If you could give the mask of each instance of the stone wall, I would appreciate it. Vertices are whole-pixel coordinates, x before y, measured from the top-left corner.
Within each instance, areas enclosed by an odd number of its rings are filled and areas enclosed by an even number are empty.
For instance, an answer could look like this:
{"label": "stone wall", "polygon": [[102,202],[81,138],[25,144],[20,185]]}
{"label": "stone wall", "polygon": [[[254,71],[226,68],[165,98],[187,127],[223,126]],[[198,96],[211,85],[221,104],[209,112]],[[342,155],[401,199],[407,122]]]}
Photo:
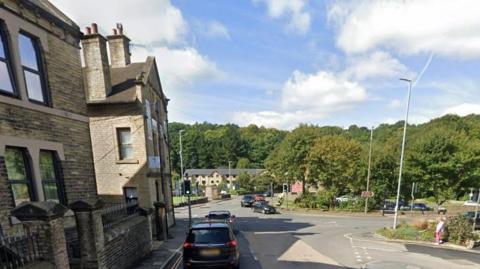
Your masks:
{"label": "stone wall", "polygon": [[151,251],[152,243],[152,235],[150,218],[145,216],[137,216],[127,220],[104,232],[105,240],[104,250],[99,253],[99,268],[127,268],[140,259],[145,256]]}

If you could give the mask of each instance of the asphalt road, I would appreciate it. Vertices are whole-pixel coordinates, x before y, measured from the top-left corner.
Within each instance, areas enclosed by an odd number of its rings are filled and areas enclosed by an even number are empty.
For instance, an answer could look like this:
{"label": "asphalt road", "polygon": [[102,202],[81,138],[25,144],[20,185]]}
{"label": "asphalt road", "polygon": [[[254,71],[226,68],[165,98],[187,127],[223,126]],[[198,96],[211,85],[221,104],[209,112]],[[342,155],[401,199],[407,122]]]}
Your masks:
{"label": "asphalt road", "polygon": [[[404,269],[467,269],[480,268],[480,253],[472,253],[429,246],[385,242],[372,236],[372,232],[381,227],[391,225],[392,221],[391,217],[362,217],[296,214],[286,213],[271,215],[265,215],[258,213],[254,213],[248,208],[241,208],[238,198],[217,203],[212,203],[191,209],[194,218],[202,219],[210,210],[229,210],[237,216],[237,227],[240,231],[237,235],[241,252],[241,269],[288,269],[293,268],[304,269],[317,268],[334,269],[339,268]],[[187,218],[188,211],[183,208],[176,211],[176,218]]]}

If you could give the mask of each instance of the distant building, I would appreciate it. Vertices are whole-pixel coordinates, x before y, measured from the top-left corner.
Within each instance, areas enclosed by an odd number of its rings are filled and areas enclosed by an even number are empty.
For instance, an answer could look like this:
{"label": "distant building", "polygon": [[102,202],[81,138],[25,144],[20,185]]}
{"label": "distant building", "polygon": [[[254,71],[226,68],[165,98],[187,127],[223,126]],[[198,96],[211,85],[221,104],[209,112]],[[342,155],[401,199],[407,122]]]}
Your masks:
{"label": "distant building", "polygon": [[65,205],[78,200],[93,202],[97,199],[96,185],[89,129],[89,122],[83,84],[79,43],[82,35],[78,26],[46,0],[8,0],[0,2],[0,198],[0,237],[17,233],[20,228],[19,221],[11,216],[11,210],[24,201],[55,201]]}
{"label": "distant building", "polygon": [[260,175],[265,169],[237,169],[219,168],[217,169],[187,169],[186,174],[191,181],[198,184],[199,186],[203,186],[214,185],[218,186],[220,183],[225,182],[229,187],[233,184],[232,188],[236,186],[235,183],[239,175],[243,173],[246,173],[253,177]]}
{"label": "distant building", "polygon": [[[167,127],[168,123],[167,108],[168,100],[163,91],[154,57],[149,57],[143,62],[132,63],[130,59],[130,39],[124,35],[122,26],[118,24],[111,35],[105,37],[98,33],[97,26],[93,23],[82,38],[82,45],[85,63],[83,70],[87,100],[96,176],[99,195],[104,201],[114,203],[122,202],[137,201],[141,207],[152,208],[155,202],[164,202],[166,206],[168,223],[173,224],[173,207],[171,183],[171,175]],[[107,43],[110,54],[110,65],[107,53]]]}

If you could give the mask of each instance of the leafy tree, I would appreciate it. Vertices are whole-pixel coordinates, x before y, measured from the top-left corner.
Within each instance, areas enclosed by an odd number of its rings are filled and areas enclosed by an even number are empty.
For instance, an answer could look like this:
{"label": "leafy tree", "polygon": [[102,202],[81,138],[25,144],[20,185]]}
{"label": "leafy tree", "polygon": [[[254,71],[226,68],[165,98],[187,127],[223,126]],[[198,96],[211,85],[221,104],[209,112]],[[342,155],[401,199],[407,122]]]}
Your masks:
{"label": "leafy tree", "polygon": [[325,188],[332,191],[337,195],[342,194],[348,191],[353,192],[357,192],[361,189],[364,182],[364,173],[361,160],[364,156],[362,147],[359,142],[340,136],[325,136],[316,140],[307,157],[307,162],[311,180]]}
{"label": "leafy tree", "polygon": [[242,169],[243,168],[250,168],[250,160],[247,158],[241,157],[243,158],[239,158],[237,162],[236,168]]}
{"label": "leafy tree", "polygon": [[249,174],[245,172],[243,172],[239,174],[237,178],[239,186],[239,187],[247,190],[251,190],[253,189],[251,183],[251,179]]}

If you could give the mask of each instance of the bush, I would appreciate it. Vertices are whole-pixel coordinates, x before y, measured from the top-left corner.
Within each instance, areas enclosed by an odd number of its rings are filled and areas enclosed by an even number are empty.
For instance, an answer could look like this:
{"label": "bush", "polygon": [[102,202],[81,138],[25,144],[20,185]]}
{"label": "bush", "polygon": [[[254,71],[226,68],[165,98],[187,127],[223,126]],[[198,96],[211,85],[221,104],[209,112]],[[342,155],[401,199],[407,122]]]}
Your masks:
{"label": "bush", "polygon": [[317,198],[314,194],[310,193],[302,193],[301,195],[294,200],[294,202],[298,207],[305,208],[316,208],[318,207]]}
{"label": "bush", "polygon": [[474,236],[472,230],[472,226],[469,221],[465,216],[461,215],[456,215],[458,216],[450,217],[448,220],[446,227],[448,238],[448,240],[456,244],[464,245],[470,240],[474,240]]}
{"label": "bush", "polygon": [[429,225],[427,221],[428,220],[422,219],[420,220],[415,220],[412,222],[412,226],[419,230],[424,230],[428,229]]}

